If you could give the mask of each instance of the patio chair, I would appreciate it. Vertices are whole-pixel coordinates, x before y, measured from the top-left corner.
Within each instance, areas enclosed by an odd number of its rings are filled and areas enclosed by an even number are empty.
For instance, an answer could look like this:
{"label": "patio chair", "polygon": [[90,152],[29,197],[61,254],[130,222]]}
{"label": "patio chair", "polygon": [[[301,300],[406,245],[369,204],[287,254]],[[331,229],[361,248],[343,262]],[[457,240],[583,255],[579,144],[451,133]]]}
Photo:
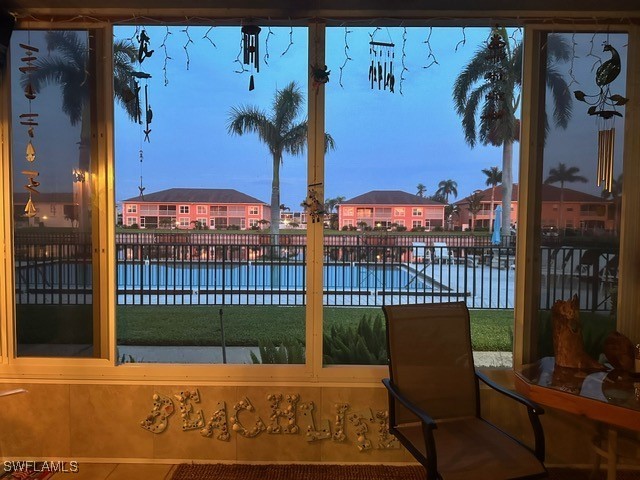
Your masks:
{"label": "patio chair", "polygon": [[451,263],[451,254],[445,242],[433,242],[434,252],[433,257],[435,263]]}
{"label": "patio chair", "polygon": [[[383,380],[389,396],[390,430],[407,450],[426,468],[427,480],[485,480],[546,478],[547,474],[544,464],[544,436],[538,416],[544,411],[531,401],[494,383],[483,374],[474,369],[471,345],[469,313],[464,302],[419,305],[383,306],[387,324],[390,377]],[[480,416],[479,380],[501,393],[526,406],[534,433],[535,446],[532,450]]]}
{"label": "patio chair", "polygon": [[412,255],[414,262],[418,263],[422,262],[427,263],[431,263],[431,252],[430,248],[427,248],[425,242],[412,242]]}

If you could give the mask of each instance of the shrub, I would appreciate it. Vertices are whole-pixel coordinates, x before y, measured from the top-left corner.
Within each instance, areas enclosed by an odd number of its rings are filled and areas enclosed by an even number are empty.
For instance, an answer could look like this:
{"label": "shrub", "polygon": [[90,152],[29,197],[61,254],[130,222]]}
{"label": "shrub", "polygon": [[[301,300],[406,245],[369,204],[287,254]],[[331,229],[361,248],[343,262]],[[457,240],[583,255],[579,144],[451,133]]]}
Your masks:
{"label": "shrub", "polygon": [[362,365],[386,365],[388,361],[386,349],[386,328],[380,315],[376,315],[373,321],[370,316],[363,315],[356,328],[339,325],[333,325],[329,335],[325,334],[323,338],[323,358],[325,364]]}
{"label": "shrub", "polygon": [[273,342],[260,340],[259,347],[260,359],[252,352],[250,352],[251,361],[255,364],[305,364],[304,349],[302,342],[298,339],[294,339],[283,342],[276,346]]}
{"label": "shrub", "polygon": [[432,231],[437,232],[443,232],[444,230],[442,226],[436,226],[434,227],[433,227]]}

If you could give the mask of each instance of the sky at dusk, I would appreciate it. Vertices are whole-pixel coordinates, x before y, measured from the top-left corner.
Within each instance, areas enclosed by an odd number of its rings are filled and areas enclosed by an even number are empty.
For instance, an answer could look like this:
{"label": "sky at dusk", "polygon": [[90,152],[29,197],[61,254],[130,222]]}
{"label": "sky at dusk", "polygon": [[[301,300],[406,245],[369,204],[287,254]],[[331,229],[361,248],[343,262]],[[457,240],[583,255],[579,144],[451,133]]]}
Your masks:
{"label": "sky at dusk", "polygon": [[[434,193],[440,180],[451,179],[458,183],[459,199],[486,185],[481,169],[502,165],[501,147],[467,146],[450,96],[456,76],[479,47],[485,46],[489,28],[433,28],[428,45],[429,28],[407,28],[405,39],[402,27],[376,30],[374,40],[395,44],[394,55],[395,93],[371,88],[367,73],[370,64],[369,41],[374,28],[348,27],[346,37],[344,27],[327,28],[327,66],[331,73],[326,89],[326,129],[334,138],[337,148],[326,155],[325,197],[351,197],[376,189],[403,190],[415,194],[418,182],[427,186],[427,196]],[[263,27],[260,37],[260,72],[255,74],[255,90],[248,90],[250,72],[239,73],[240,31],[239,27],[169,27],[147,27],[154,55],[144,61],[140,69],[153,75],[147,82],[153,117],[149,142],[143,142],[143,127],[128,120],[121,106],[115,108],[116,201],[137,196],[141,174],[146,194],[173,187],[210,188],[234,188],[269,203],[273,163],[268,150],[254,135],[232,136],[226,131],[231,107],[254,104],[269,113],[275,91],[295,80],[306,95],[309,64],[307,58],[308,33],[306,28],[273,28]],[[71,126],[67,116],[60,109],[61,99],[58,86],[46,87],[32,105],[42,116],[35,140],[42,182],[41,191],[71,191],[71,170],[78,165],[78,143],[81,125]],[[586,115],[587,105],[574,101],[573,116],[568,130],[551,129],[545,148],[545,171],[561,162],[579,167],[590,183],[569,186],[596,194],[600,191],[592,180],[595,176],[597,127],[594,118]],[[573,62],[558,66],[574,90],[598,91],[593,79],[597,58],[608,59],[601,46],[607,35],[567,34],[563,35],[575,53]],[[295,211],[306,195],[306,156],[285,156],[280,173],[281,201]],[[15,191],[20,190],[27,129],[15,124],[13,134]],[[623,57],[623,71],[612,85],[612,93],[624,94],[626,36],[608,36]],[[617,119],[616,172],[620,172],[624,119]],[[13,66],[23,53],[16,44],[27,40],[27,32],[15,32],[12,41]],[[14,118],[29,108],[23,95],[12,95]],[[132,27],[115,27],[116,39],[132,38],[136,30]],[[29,39],[41,48],[40,56],[48,55],[42,32]],[[514,179],[518,182],[518,144],[514,147]],[[19,90],[19,75],[12,76],[12,87]],[[438,63],[424,69],[431,62],[429,46]],[[298,119],[306,119],[306,101]],[[521,33],[515,30],[513,38],[521,41]],[[143,152],[143,162],[138,161],[140,148]],[[345,49],[351,59],[345,63]],[[344,67],[340,86],[340,66]]]}

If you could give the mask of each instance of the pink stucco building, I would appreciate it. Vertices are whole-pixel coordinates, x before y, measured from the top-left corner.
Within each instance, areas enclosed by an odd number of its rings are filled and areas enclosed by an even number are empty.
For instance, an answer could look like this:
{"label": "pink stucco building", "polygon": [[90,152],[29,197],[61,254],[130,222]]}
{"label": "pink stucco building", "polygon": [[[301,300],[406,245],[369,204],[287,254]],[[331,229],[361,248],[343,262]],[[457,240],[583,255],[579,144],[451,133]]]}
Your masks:
{"label": "pink stucco building", "polygon": [[399,190],[374,190],[355,197],[342,203],[338,206],[339,218],[339,228],[350,227],[360,227],[366,225],[370,227],[390,228],[394,225],[403,226],[410,230],[417,228],[431,229],[444,226],[445,204]]}
{"label": "pink stucco building", "polygon": [[167,228],[190,229],[205,226],[209,229],[225,229],[230,228],[249,229],[253,227],[265,227],[265,221],[270,218],[270,208],[268,204],[256,198],[233,189],[173,188],[137,197],[130,198],[122,202],[122,217],[124,226],[130,226],[135,224],[142,228]]}

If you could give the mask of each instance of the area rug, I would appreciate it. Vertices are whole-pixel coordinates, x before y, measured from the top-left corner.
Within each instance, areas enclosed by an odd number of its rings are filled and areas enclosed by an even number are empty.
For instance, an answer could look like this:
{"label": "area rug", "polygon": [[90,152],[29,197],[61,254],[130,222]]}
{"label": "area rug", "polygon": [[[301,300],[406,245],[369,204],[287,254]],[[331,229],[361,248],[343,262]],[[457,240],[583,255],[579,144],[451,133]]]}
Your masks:
{"label": "area rug", "polygon": [[[361,465],[310,465],[306,464],[284,465],[209,464],[181,464],[176,469],[171,480],[207,480],[211,479],[220,480],[426,480],[425,470],[419,466]],[[590,472],[586,470],[557,468],[549,469],[549,480],[588,480]],[[640,480],[640,471],[618,471],[617,480]],[[601,472],[598,480],[606,478],[605,472]]]}

